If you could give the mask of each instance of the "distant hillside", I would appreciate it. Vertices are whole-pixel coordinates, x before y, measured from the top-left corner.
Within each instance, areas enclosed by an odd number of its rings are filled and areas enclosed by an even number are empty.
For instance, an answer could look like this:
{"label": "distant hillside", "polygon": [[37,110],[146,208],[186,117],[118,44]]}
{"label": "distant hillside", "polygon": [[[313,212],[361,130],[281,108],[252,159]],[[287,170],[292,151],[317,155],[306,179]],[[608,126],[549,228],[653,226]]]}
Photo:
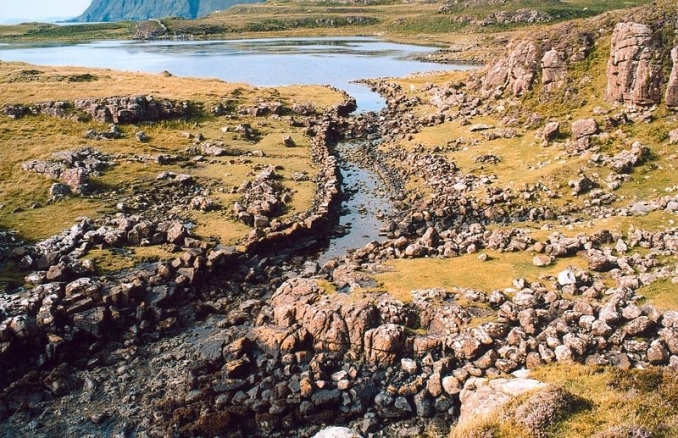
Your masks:
{"label": "distant hillside", "polygon": [[236,4],[261,2],[263,0],[177,0],[173,1],[161,0],[93,0],[93,2],[81,16],[77,17],[74,21],[85,22],[110,22],[128,20],[145,20],[151,18],[156,18],[172,16],[192,19],[204,16],[212,12],[226,9]]}

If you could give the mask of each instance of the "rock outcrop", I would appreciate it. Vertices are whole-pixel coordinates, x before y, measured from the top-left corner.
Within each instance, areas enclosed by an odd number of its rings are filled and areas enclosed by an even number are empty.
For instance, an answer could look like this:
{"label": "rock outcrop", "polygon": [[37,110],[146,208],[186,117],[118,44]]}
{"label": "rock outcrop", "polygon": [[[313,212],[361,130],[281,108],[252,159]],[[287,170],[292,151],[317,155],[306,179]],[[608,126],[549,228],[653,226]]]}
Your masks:
{"label": "rock outcrop", "polygon": [[90,147],[86,147],[75,151],[63,151],[53,154],[52,161],[31,160],[22,164],[22,169],[45,175],[46,177],[59,180],[61,184],[52,187],[52,197],[60,197],[72,193],[78,195],[86,194],[90,188],[89,180],[91,176],[99,176],[102,171],[115,164],[110,157]]}
{"label": "rock outcrop", "polygon": [[542,83],[544,87],[544,91],[551,91],[562,87],[567,77],[567,66],[564,53],[554,49],[551,49],[545,53],[541,60],[542,78]]}
{"label": "rock outcrop", "polygon": [[482,86],[484,90],[491,90],[495,89],[502,90],[508,88],[512,94],[518,96],[531,89],[538,68],[542,58],[541,49],[532,41],[525,40],[517,42],[508,48],[510,51],[508,57],[500,59],[492,66],[483,79]]}
{"label": "rock outcrop", "polygon": [[40,114],[60,118],[70,118],[81,121],[92,120],[103,123],[111,123],[126,124],[184,118],[191,115],[191,104],[186,101],[173,101],[166,99],[155,99],[151,96],[125,96],[121,97],[111,97],[103,99],[78,99],[72,102],[66,101],[55,101],[38,103],[27,106],[19,104],[5,105],[1,111],[11,118],[17,119],[27,115],[36,115]]}
{"label": "rock outcrop", "polygon": [[668,82],[665,95],[665,102],[667,106],[672,107],[678,107],[678,45],[672,49],[671,53],[672,69]]}
{"label": "rock outcrop", "polygon": [[648,106],[659,102],[661,98],[661,56],[658,44],[653,35],[652,31],[648,26],[637,23],[620,23],[615,26],[612,36],[612,42],[611,53],[607,69],[607,86],[605,97],[607,101],[636,106]]}

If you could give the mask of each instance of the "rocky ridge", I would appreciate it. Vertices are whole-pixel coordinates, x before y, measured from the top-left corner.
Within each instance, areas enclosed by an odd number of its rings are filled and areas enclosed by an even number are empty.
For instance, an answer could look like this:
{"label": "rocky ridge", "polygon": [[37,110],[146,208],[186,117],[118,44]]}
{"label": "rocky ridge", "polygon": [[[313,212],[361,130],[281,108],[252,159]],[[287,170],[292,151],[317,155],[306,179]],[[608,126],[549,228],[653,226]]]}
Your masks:
{"label": "rocky ridge", "polygon": [[[675,66],[668,72],[662,62],[676,46],[669,38],[663,38],[662,34],[675,18],[675,8],[669,6],[650,11],[644,8],[624,12],[625,16],[617,16],[613,13],[589,20],[582,26],[576,26],[571,23],[563,23],[540,33],[537,37],[511,41],[506,54],[488,65],[487,69],[477,76],[471,86],[480,89],[487,96],[491,95],[500,96],[505,90],[514,96],[522,96],[536,85],[540,83],[539,92],[545,100],[556,91],[568,95],[576,92],[577,86],[566,72],[572,65],[585,59],[595,50],[595,42],[612,29],[611,51],[608,59],[606,101],[618,102],[628,107],[646,108],[664,101],[669,106],[675,106]],[[634,23],[634,18],[643,20]],[[660,11],[668,15],[658,15]],[[559,37],[567,34],[567,38]]]}

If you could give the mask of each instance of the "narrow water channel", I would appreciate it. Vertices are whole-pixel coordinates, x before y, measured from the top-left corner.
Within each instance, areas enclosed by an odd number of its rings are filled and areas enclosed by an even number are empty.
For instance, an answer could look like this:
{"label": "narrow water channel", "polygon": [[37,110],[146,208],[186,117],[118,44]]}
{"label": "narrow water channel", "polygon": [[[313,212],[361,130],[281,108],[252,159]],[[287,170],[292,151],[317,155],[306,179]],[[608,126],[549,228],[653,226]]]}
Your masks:
{"label": "narrow water channel", "polygon": [[381,231],[385,224],[385,217],[393,207],[387,187],[374,170],[357,163],[351,159],[353,149],[364,146],[359,142],[353,141],[346,141],[338,145],[336,149],[341,163],[340,170],[342,177],[342,190],[344,197],[341,207],[341,215],[339,221],[338,232],[331,237],[328,247],[321,252],[317,260],[321,265],[331,259],[342,256],[352,249],[360,248],[370,242],[379,239]]}
{"label": "narrow water channel", "polygon": [[[73,45],[53,44],[12,44],[0,46],[0,58],[4,61],[21,61],[39,65],[72,65],[156,73],[167,71],[179,76],[202,77],[214,77],[231,82],[244,82],[257,86],[281,86],[293,84],[328,84],[345,91],[357,100],[358,112],[379,111],[386,105],[383,99],[364,85],[353,83],[358,79],[405,76],[412,73],[436,70],[460,70],[472,67],[464,65],[443,65],[413,60],[414,56],[433,52],[437,48],[391,43],[372,38],[342,37],[336,38],[304,38],[182,42],[163,41],[149,42],[107,41]],[[319,256],[319,263],[344,255],[351,248],[359,248],[379,238],[380,229],[384,226],[382,215],[391,211],[392,207],[386,186],[371,168],[363,167],[351,158],[351,149],[361,147],[360,142],[348,141],[337,148],[342,164],[343,187],[345,195],[339,226],[345,232],[336,234]]]}

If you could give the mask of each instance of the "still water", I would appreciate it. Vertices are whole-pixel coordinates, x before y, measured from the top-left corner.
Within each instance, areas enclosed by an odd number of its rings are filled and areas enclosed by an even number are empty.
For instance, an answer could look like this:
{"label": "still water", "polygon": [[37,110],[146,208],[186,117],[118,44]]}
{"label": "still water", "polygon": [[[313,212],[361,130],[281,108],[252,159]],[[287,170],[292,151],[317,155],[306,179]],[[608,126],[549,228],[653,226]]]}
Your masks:
{"label": "still water", "polygon": [[160,41],[148,42],[110,41],[71,45],[0,45],[0,61],[22,61],[37,65],[78,66],[156,73],[167,71],[178,76],[218,78],[230,82],[244,82],[257,86],[279,86],[293,84],[329,84],[341,89],[355,97],[361,111],[378,111],[384,104],[380,97],[364,86],[350,83],[358,79],[403,76],[416,72],[470,68],[463,65],[444,65],[413,60],[414,56],[434,52],[436,48],[391,43],[372,38],[346,37],[334,38],[257,39],[243,40],[187,42]]}

